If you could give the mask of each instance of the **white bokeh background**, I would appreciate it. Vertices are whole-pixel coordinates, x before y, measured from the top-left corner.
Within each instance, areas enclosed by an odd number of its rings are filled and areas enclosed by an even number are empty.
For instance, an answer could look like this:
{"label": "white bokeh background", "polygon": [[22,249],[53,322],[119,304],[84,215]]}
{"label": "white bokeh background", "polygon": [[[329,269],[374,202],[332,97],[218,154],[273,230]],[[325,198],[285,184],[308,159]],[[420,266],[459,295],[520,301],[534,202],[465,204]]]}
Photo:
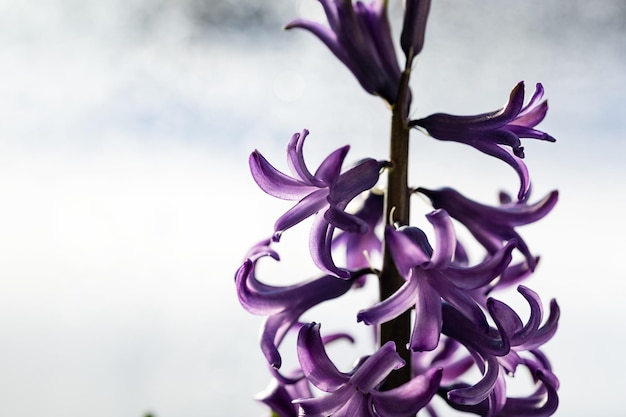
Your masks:
{"label": "white bokeh background", "polygon": [[[0,415],[14,417],[46,416],[139,416],[151,410],[157,417],[260,416],[266,411],[250,398],[265,386],[268,378],[257,345],[259,319],[243,312],[236,299],[231,277],[248,247],[269,233],[275,217],[288,207],[257,190],[247,171],[247,155],[255,148],[284,168],[284,146],[292,133],[306,127],[312,132],[306,148],[313,165],[331,150],[346,143],[353,145],[349,158],[386,157],[388,113],[381,101],[362,92],[350,74],[309,34],[281,32],[280,26],[299,13],[315,14],[314,1],[282,0],[269,7],[250,1],[136,0],[130,1],[0,0]],[[624,130],[626,91],[626,8],[623,1],[529,1],[521,2],[436,0],[433,4],[426,47],[413,76],[416,116],[441,111],[468,115],[500,107],[517,81],[544,82],[551,109],[542,127],[558,138],[557,144],[525,142],[536,198],[557,187],[561,193],[560,204],[547,219],[521,231],[543,262],[529,285],[547,300],[556,296],[562,308],[561,330],[547,348],[562,383],[560,416],[620,416],[626,363],[623,354],[626,285],[622,268],[626,176]],[[478,199],[494,202],[496,189],[515,191],[516,179],[509,167],[457,144],[434,142],[415,134],[413,148],[412,181],[431,187],[451,185]],[[356,308],[340,304],[339,311],[353,312]]]}

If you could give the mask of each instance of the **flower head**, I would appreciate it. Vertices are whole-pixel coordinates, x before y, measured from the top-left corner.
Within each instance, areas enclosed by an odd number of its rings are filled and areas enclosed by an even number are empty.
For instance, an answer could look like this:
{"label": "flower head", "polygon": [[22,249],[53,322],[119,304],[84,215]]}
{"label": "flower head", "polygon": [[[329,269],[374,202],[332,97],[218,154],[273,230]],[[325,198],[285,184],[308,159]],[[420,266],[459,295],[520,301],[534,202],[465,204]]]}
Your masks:
{"label": "flower head", "polygon": [[360,1],[353,4],[351,0],[318,0],[322,5],[328,21],[329,27],[308,20],[296,19],[289,23],[286,28],[301,28],[309,31],[319,38],[331,51],[355,76],[363,88],[369,93],[380,96],[390,104],[395,104],[401,76],[401,71],[397,61],[386,10],[387,1],[379,0],[373,0],[367,5]]}
{"label": "flower head", "polygon": [[300,399],[294,402],[301,407],[303,416],[319,416],[406,417],[413,416],[429,402],[438,389],[442,371],[436,368],[414,378],[399,387],[386,391],[379,391],[379,387],[385,380],[390,372],[404,366],[404,362],[397,353],[393,342],[388,342],[372,355],[363,359],[350,373],[343,373],[338,370],[327,355],[319,330],[319,324],[311,323],[302,327],[299,334],[297,347],[298,357],[305,377],[315,386],[330,395],[319,398]]}
{"label": "flower head", "polygon": [[530,185],[527,168],[520,158],[524,158],[524,151],[519,138],[531,138],[554,142],[554,138],[547,133],[534,129],[544,118],[548,108],[547,101],[542,101],[544,91],[542,85],[538,83],[534,94],[530,101],[524,107],[524,82],[519,82],[511,92],[509,101],[505,107],[496,111],[472,116],[458,116],[441,113],[434,114],[422,119],[412,121],[410,125],[422,127],[433,137],[440,140],[466,143],[482,152],[500,159],[514,168],[520,179],[521,184],[518,199],[523,199],[529,191]]}
{"label": "flower head", "polygon": [[533,223],[543,218],[551,211],[558,201],[558,191],[553,191],[537,203],[529,204],[525,201],[505,203],[498,207],[494,207],[478,203],[467,198],[452,188],[443,188],[436,191],[418,187],[417,191],[428,197],[435,208],[446,210],[451,216],[465,226],[479,242],[484,246],[488,253],[492,254],[500,250],[504,242],[513,239],[517,239],[517,247],[525,257],[527,270],[534,271],[538,259],[532,255],[527,245],[515,229],[516,227]]}
{"label": "flower head", "polygon": [[442,300],[452,304],[471,320],[483,329],[487,328],[486,318],[479,304],[473,299],[469,290],[485,286],[501,274],[511,261],[511,253],[515,245],[515,241],[510,241],[497,252],[478,265],[467,267],[459,267],[452,262],[456,245],[456,238],[449,215],[443,210],[437,210],[426,217],[433,224],[437,238],[437,248],[432,249],[424,233],[415,227],[406,227],[397,230],[389,225],[384,233],[397,269],[407,281],[392,296],[358,313],[357,320],[370,324],[379,324],[389,321],[411,308],[415,307],[415,322],[409,345],[413,351],[433,350],[437,347],[442,327]]}
{"label": "flower head", "polygon": [[361,193],[373,187],[377,182],[382,168],[387,163],[369,158],[363,160],[346,172],[341,173],[341,167],[350,146],[344,146],[331,153],[320,165],[314,175],[310,172],[304,161],[303,152],[304,141],[309,132],[305,130],[300,134],[296,133],[292,137],[287,147],[288,164],[293,176],[289,176],[277,170],[257,151],[251,154],[249,162],[253,177],[262,190],[275,197],[288,200],[299,200],[296,204],[276,221],[274,239],[278,240],[282,232],[315,214],[319,213],[311,230],[310,239],[310,247],[313,260],[323,271],[345,278],[350,275],[347,271],[336,266],[331,255],[331,242],[335,228],[358,233],[365,233],[368,229],[367,223],[357,216],[345,212],[348,203]]}

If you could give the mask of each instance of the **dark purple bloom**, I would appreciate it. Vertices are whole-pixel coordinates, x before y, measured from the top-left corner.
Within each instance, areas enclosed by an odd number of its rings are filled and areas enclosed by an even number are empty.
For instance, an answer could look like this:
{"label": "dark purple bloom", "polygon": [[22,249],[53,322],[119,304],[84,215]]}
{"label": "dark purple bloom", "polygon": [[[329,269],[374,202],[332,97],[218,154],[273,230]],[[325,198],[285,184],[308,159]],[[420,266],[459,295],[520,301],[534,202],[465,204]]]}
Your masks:
{"label": "dark purple bloom", "polygon": [[493,391],[499,391],[497,398],[494,393],[477,404],[460,404],[451,400],[448,395],[452,390],[468,388],[467,384],[458,384],[444,388],[439,392],[447,401],[450,406],[461,411],[474,413],[481,416],[490,417],[548,417],[555,413],[559,403],[558,394],[559,382],[557,378],[552,372],[551,367],[546,357],[538,350],[532,350],[530,355],[521,359],[520,364],[529,370],[535,385],[532,393],[525,397],[507,397],[504,391],[503,378],[498,377],[498,386]]}
{"label": "dark purple bloom", "polygon": [[547,101],[542,101],[544,91],[542,85],[538,83],[534,94],[528,104],[524,106],[524,83],[520,81],[511,92],[509,101],[505,107],[497,111],[471,116],[458,116],[441,113],[434,114],[422,119],[412,121],[410,125],[422,127],[433,137],[440,140],[465,143],[487,154],[502,160],[514,168],[520,178],[521,183],[518,199],[523,199],[529,190],[530,183],[526,166],[521,160],[524,156],[520,138],[531,138],[555,142],[554,138],[546,133],[535,129],[535,126],[541,122],[545,116],[548,108]]}
{"label": "dark purple bloom", "polygon": [[270,366],[274,368],[280,368],[282,361],[278,348],[285,335],[294,325],[298,325],[298,320],[302,314],[312,307],[325,301],[339,297],[348,291],[352,285],[352,280],[341,280],[329,275],[302,283],[283,287],[267,285],[256,278],[255,271],[257,260],[267,256],[279,261],[277,253],[269,247],[270,240],[259,243],[251,250],[249,256],[238,270],[235,277],[238,298],[243,307],[252,314],[268,316],[263,324],[261,336],[261,348]]}
{"label": "dark purple bloom", "polygon": [[447,390],[447,400],[458,406],[475,406],[487,401],[482,405],[488,408],[488,415],[498,415],[507,402],[506,393],[505,374],[513,375],[519,365],[527,365],[526,352],[530,352],[537,356],[537,348],[547,342],[556,333],[560,312],[559,307],[553,299],[550,305],[550,315],[542,327],[543,314],[540,300],[537,294],[525,287],[521,286],[517,289],[529,303],[531,314],[525,325],[521,319],[508,305],[491,298],[487,302],[487,308],[498,329],[491,328],[486,332],[449,304],[443,305],[443,333],[466,347],[483,374],[482,379],[473,385],[457,384]]}
{"label": "dark purple bloom", "polygon": [[390,104],[396,103],[401,75],[401,71],[397,61],[389,23],[387,18],[386,1],[378,0],[373,0],[367,5],[360,1],[353,4],[351,0],[319,0],[324,10],[330,27],[306,20],[297,19],[289,23],[286,28],[300,28],[308,30],[320,39],[331,51],[355,76],[363,88],[369,93],[380,96]]}
{"label": "dark purple bloom", "polygon": [[249,162],[253,177],[262,190],[275,197],[287,200],[298,200],[297,204],[280,217],[274,225],[276,241],[282,232],[314,214],[319,213],[311,230],[310,239],[311,255],[317,266],[324,271],[345,278],[349,276],[348,271],[339,268],[335,265],[331,255],[331,241],[335,227],[350,232],[365,233],[368,229],[367,223],[358,217],[345,212],[345,208],[352,199],[373,187],[378,180],[381,169],[388,163],[369,158],[361,161],[354,167],[341,174],[341,167],[350,146],[342,147],[330,154],[320,165],[314,175],[309,171],[304,161],[303,152],[304,142],[309,132],[304,129],[301,135],[297,133],[292,136],[287,148],[288,164],[293,176],[289,176],[277,170],[257,151],[251,154]]}
{"label": "dark purple bloom", "polygon": [[431,1],[429,0],[407,0],[405,3],[405,9],[401,39],[401,46],[409,62],[420,53],[423,47],[427,20]]}
{"label": "dark purple bloom", "polygon": [[357,320],[370,324],[379,324],[389,321],[411,308],[415,307],[415,322],[409,345],[412,350],[434,350],[438,344],[442,326],[442,299],[452,304],[484,329],[488,326],[483,311],[470,294],[469,290],[485,286],[497,277],[508,265],[512,259],[511,253],[515,246],[515,240],[509,242],[480,264],[470,267],[460,267],[452,263],[456,242],[456,238],[450,217],[444,210],[437,210],[426,216],[434,227],[438,245],[435,250],[431,248],[425,235],[420,229],[408,227],[397,230],[390,226],[386,228],[385,237],[398,270],[407,282],[390,297],[358,313]]}
{"label": "dark purple bloom", "polygon": [[372,355],[363,359],[350,373],[343,373],[338,370],[327,355],[319,331],[319,324],[312,323],[302,327],[298,339],[298,357],[305,376],[315,386],[321,390],[330,394],[324,397],[296,400],[304,416],[365,417],[406,417],[413,416],[428,403],[437,391],[441,377],[441,369],[435,369],[418,376],[401,386],[387,391],[379,391],[379,388],[390,372],[404,366],[404,362],[397,353],[393,342],[388,342]]}
{"label": "dark purple bloom", "polygon": [[508,275],[502,282],[507,283],[516,281],[512,277],[522,276],[525,270],[534,271],[538,259],[532,255],[527,245],[514,228],[538,221],[548,214],[556,204],[558,200],[558,191],[553,191],[537,203],[529,204],[525,201],[511,202],[495,207],[481,204],[467,198],[452,188],[444,188],[437,190],[418,188],[417,191],[427,196],[435,208],[446,210],[451,217],[462,223],[485,248],[489,254],[495,253],[502,247],[503,243],[512,239],[517,239],[517,247],[526,259],[525,265],[520,265],[508,271]]}

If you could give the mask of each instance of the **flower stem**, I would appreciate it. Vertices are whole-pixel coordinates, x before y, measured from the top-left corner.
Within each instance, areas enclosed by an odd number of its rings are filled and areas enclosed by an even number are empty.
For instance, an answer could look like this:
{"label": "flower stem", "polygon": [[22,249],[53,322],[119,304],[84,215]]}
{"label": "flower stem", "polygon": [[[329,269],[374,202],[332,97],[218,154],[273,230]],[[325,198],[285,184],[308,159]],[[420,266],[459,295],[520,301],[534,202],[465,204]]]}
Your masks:
{"label": "flower stem", "polygon": [[[409,225],[410,207],[408,181],[408,157],[409,143],[408,106],[410,99],[409,81],[410,75],[410,67],[403,72],[398,95],[398,98],[392,108],[390,147],[390,159],[392,166],[388,171],[387,192],[385,198],[385,219],[386,225],[397,223],[404,225]],[[380,330],[380,346],[389,341],[395,342],[398,353],[406,362],[405,366],[391,373],[385,384],[385,388],[390,389],[401,385],[411,380],[411,366],[410,353],[407,347],[409,341],[411,329],[411,319],[410,310],[390,321],[382,324]],[[388,246],[384,243],[383,267],[380,275],[379,286],[380,299],[385,300],[397,291],[405,281],[396,268],[389,250]]]}

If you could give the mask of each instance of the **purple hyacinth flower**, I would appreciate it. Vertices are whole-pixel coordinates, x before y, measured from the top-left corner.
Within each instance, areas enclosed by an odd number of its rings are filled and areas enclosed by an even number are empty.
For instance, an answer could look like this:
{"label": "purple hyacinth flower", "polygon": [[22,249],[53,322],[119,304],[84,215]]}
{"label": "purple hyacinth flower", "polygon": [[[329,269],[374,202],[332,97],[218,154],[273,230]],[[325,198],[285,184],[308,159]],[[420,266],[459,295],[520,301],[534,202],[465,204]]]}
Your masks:
{"label": "purple hyacinth flower", "polygon": [[396,56],[387,15],[387,2],[382,0],[373,0],[367,5],[358,0],[354,5],[351,0],[318,0],[322,5],[328,21],[329,27],[308,20],[296,19],[289,23],[286,28],[301,28],[309,31],[319,38],[331,51],[355,76],[363,88],[371,94],[379,95],[391,105],[396,102],[401,75],[401,71]]}
{"label": "purple hyacinth flower", "polygon": [[490,254],[497,252],[502,246],[503,242],[513,239],[517,239],[517,247],[524,256],[526,260],[525,264],[513,266],[499,284],[510,284],[516,281],[518,277],[523,277],[526,271],[533,272],[536,266],[538,258],[532,255],[526,243],[516,231],[514,227],[530,224],[543,218],[551,211],[558,201],[558,191],[553,191],[536,203],[528,205],[526,201],[516,202],[510,202],[497,207],[484,205],[469,199],[450,187],[437,190],[419,188],[415,191],[425,194],[431,201],[434,207],[446,210],[450,216],[465,226]]}
{"label": "purple hyacinth flower", "polygon": [[344,278],[349,277],[349,272],[336,266],[331,255],[331,242],[335,228],[358,233],[365,233],[368,229],[367,223],[357,216],[344,212],[348,203],[363,192],[373,187],[379,179],[380,171],[388,163],[368,158],[363,160],[346,172],[341,173],[341,167],[350,146],[344,146],[331,153],[320,165],[315,174],[311,173],[304,162],[303,151],[304,142],[309,133],[306,129],[300,134],[296,133],[292,137],[287,147],[288,164],[293,176],[289,176],[277,170],[257,151],[252,153],[249,160],[250,168],[254,179],[262,190],[275,197],[287,200],[295,200],[299,202],[279,218],[274,225],[275,232],[274,239],[278,240],[282,232],[311,216],[318,213],[310,233],[310,247],[313,260],[319,268],[328,273]]}
{"label": "purple hyacinth flower", "polygon": [[268,316],[262,325],[261,340],[261,348],[270,366],[274,368],[280,368],[282,361],[278,348],[288,331],[293,327],[298,325],[298,320],[302,314],[314,306],[328,300],[336,298],[346,293],[352,285],[352,280],[340,280],[330,275],[326,275],[319,278],[302,283],[281,287],[268,285],[258,280],[255,273],[256,265],[259,259],[268,256],[279,261],[277,253],[269,247],[270,240],[266,240],[254,246],[248,257],[237,271],[235,277],[238,298],[242,306],[252,314]]}
{"label": "purple hyacinth flower", "polygon": [[448,395],[452,390],[465,388],[468,384],[459,384],[441,389],[440,393],[454,409],[487,417],[548,417],[555,413],[558,407],[559,401],[558,395],[559,381],[552,372],[551,367],[545,355],[537,350],[529,351],[531,356],[523,358],[520,363],[529,370],[535,384],[534,391],[526,397],[506,397],[501,382],[497,389],[501,391],[497,399],[491,396],[476,404],[459,404],[451,400]]}
{"label": "purple hyacinth flower", "polygon": [[405,3],[405,8],[402,32],[401,34],[400,43],[408,62],[411,62],[413,58],[419,54],[423,47],[427,20],[430,8],[431,0],[407,0]]}
{"label": "purple hyacinth flower", "polygon": [[326,353],[319,331],[319,324],[312,323],[302,327],[299,334],[297,346],[298,357],[305,376],[312,384],[329,395],[319,398],[300,399],[295,401],[301,408],[301,415],[305,416],[362,417],[406,417],[413,416],[422,408],[428,404],[439,387],[441,376],[441,369],[435,369],[414,378],[399,387],[386,391],[378,391],[390,372],[401,367],[405,364],[397,353],[393,342],[388,342],[372,355],[364,359],[349,373],[339,372]]}
{"label": "purple hyacinth flower", "polygon": [[542,101],[544,91],[542,85],[538,83],[534,94],[528,104],[524,106],[524,83],[520,81],[511,92],[509,101],[505,107],[497,111],[471,116],[458,116],[441,113],[434,114],[422,119],[411,121],[411,126],[418,126],[423,128],[433,137],[440,140],[466,143],[482,152],[500,159],[514,168],[520,179],[521,184],[517,199],[523,200],[530,188],[530,183],[526,166],[521,160],[524,156],[520,138],[531,138],[554,142],[555,140],[552,136],[535,128],[545,117],[548,107],[547,101]]}
{"label": "purple hyacinth flower", "polygon": [[465,346],[471,354],[484,376],[472,386],[466,384],[453,386],[447,392],[447,399],[452,403],[459,406],[477,406],[485,401],[490,415],[498,415],[507,402],[506,393],[505,375],[514,375],[518,365],[526,365],[527,361],[524,356],[528,352],[536,354],[538,348],[549,340],[556,333],[560,312],[558,305],[552,300],[550,306],[550,315],[542,327],[543,316],[541,302],[537,294],[522,285],[518,290],[529,304],[531,312],[528,321],[524,324],[521,319],[509,306],[495,299],[489,299],[486,306],[498,329],[491,328],[486,332],[449,304],[445,304],[443,310],[443,324],[442,331],[446,336],[455,340]]}
{"label": "purple hyacinth flower", "polygon": [[353,214],[361,219],[367,224],[368,228],[365,233],[359,233],[344,231],[337,235],[332,242],[332,249],[335,250],[341,248],[345,249],[346,259],[346,267],[351,270],[358,270],[364,268],[371,268],[371,255],[377,254],[381,254],[382,248],[382,243],[375,229],[382,221],[383,215],[384,195],[374,192],[370,192],[358,210]]}
{"label": "purple hyacinth flower", "polygon": [[435,250],[431,248],[425,235],[421,230],[413,227],[407,227],[397,230],[389,225],[385,232],[385,238],[397,268],[406,281],[392,296],[357,314],[357,320],[370,324],[379,324],[391,320],[411,308],[415,307],[415,322],[409,346],[413,351],[433,350],[438,346],[442,325],[442,299],[453,305],[474,322],[487,329],[487,321],[482,309],[472,297],[468,291],[485,286],[498,277],[509,264],[512,258],[511,253],[515,246],[515,241],[511,240],[498,251],[478,265],[467,267],[459,267],[453,263],[456,238],[450,217],[444,210],[436,210],[426,217],[433,224],[437,238],[437,246]]}

